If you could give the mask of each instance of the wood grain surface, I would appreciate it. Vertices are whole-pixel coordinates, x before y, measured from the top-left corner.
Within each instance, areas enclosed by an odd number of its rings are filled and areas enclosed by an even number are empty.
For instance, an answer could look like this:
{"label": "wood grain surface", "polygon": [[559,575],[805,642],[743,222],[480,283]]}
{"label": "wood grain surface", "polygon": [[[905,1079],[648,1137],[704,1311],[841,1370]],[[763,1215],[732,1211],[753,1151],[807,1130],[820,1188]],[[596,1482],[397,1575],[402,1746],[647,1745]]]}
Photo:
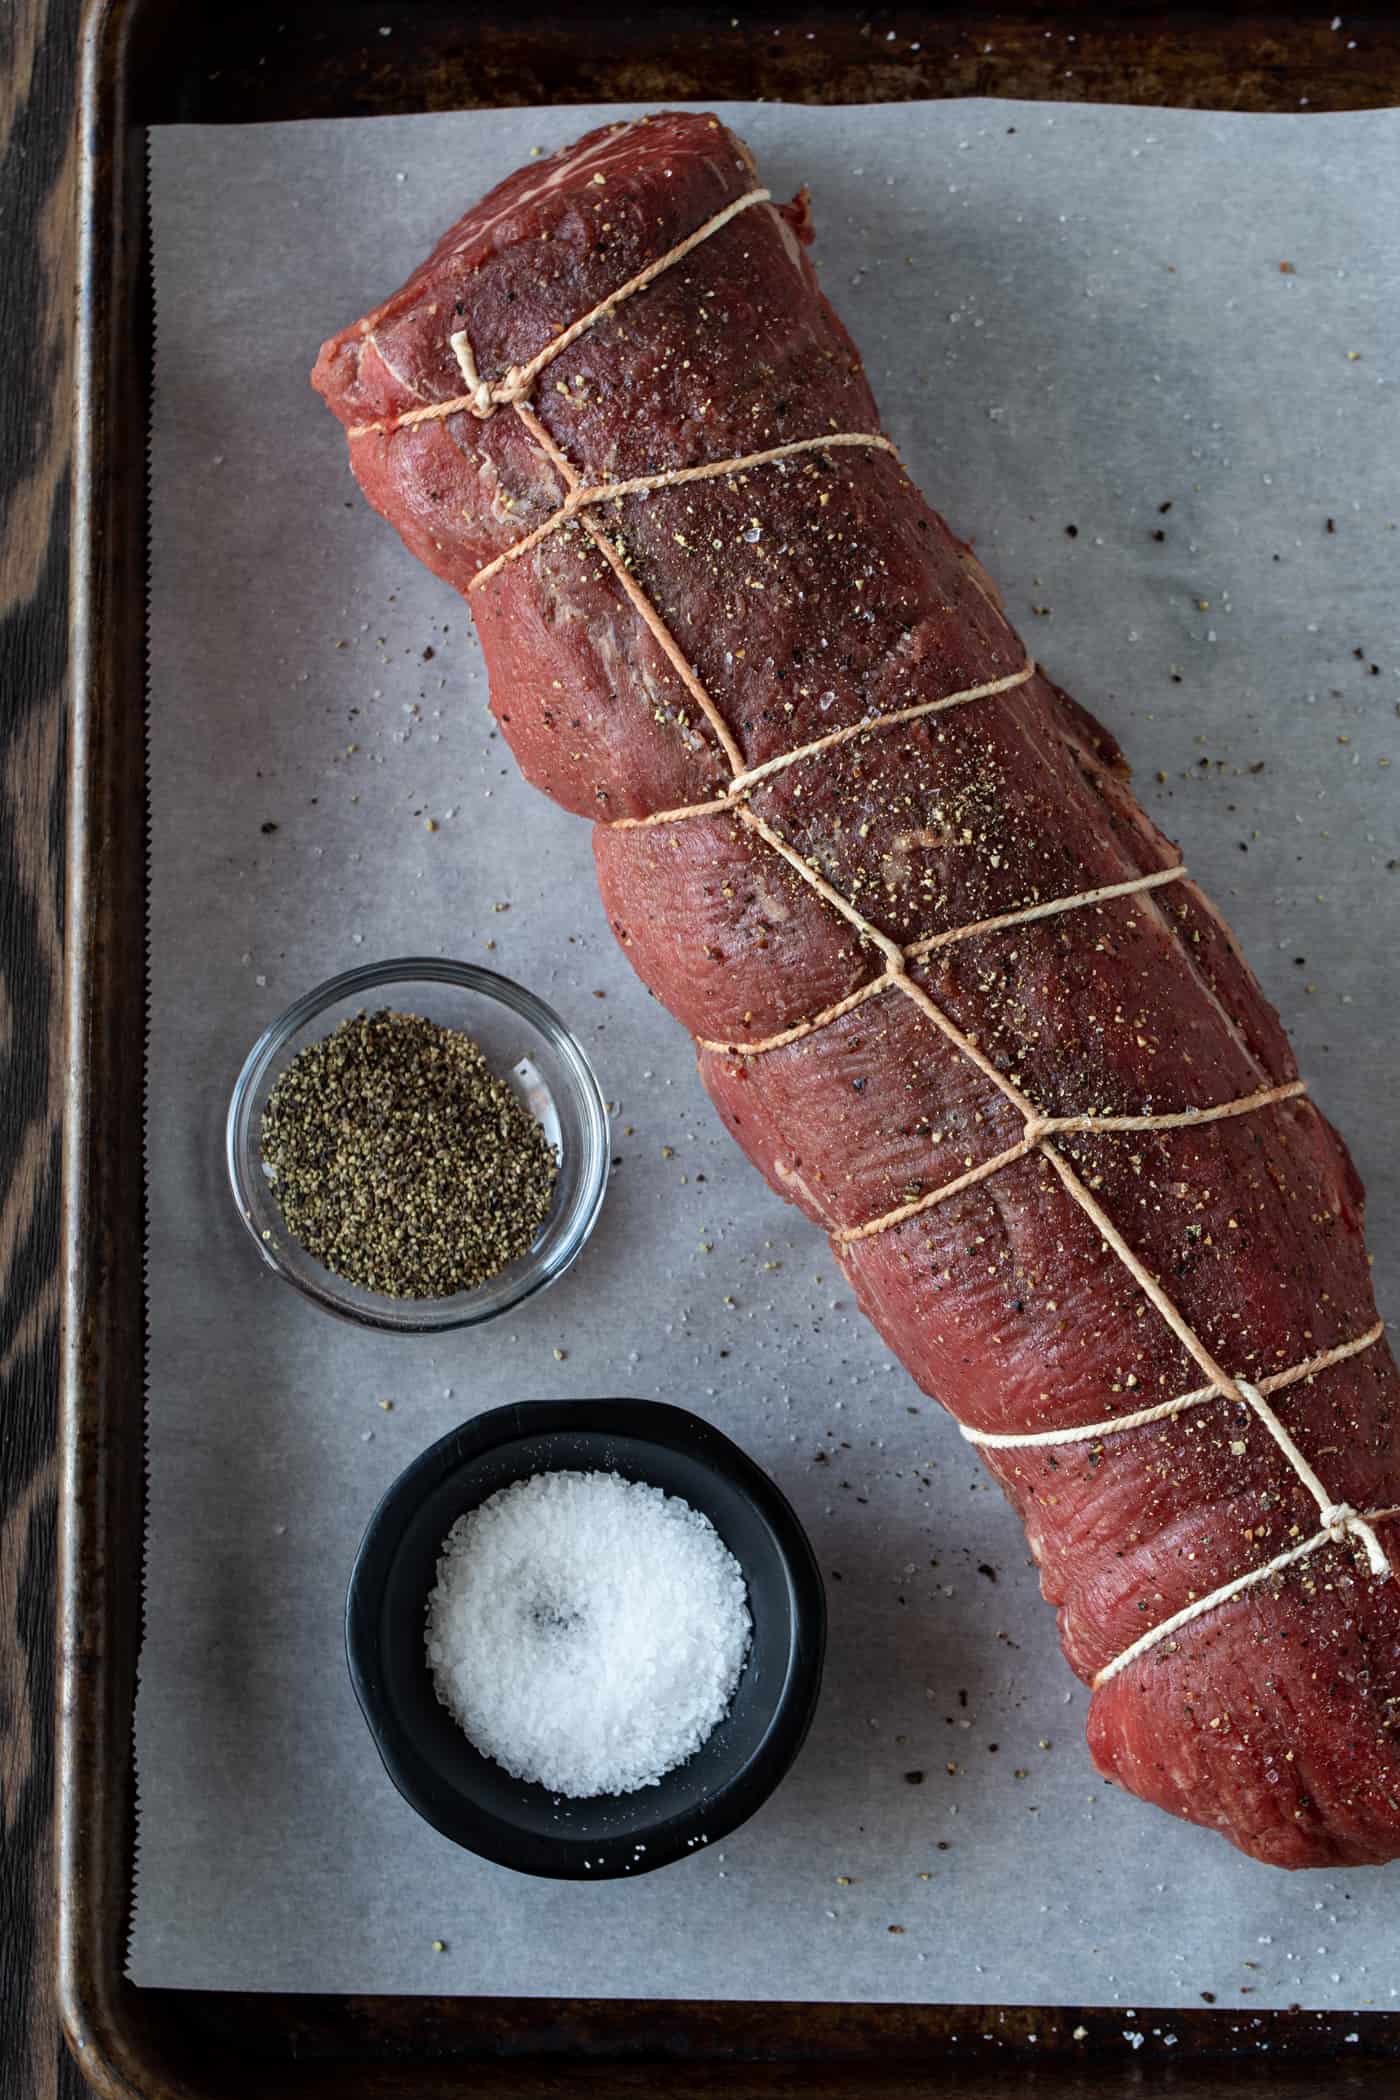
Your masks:
{"label": "wood grain surface", "polygon": [[52,1582],[56,1512],[56,1435],[63,803],[73,251],[72,107],[78,0],[10,0],[0,14],[0,812],[0,1831],[0,2093],[8,2100],[74,2100],[85,2089],[59,2040],[53,2003],[52,1728],[54,1673]]}
{"label": "wood grain surface", "polygon": [[[53,1578],[56,1507],[64,758],[74,255],[73,107],[80,0],[0,1],[0,2100],[78,2100],[84,2088],[59,2039],[54,2007],[52,1822]],[[1345,34],[1332,31],[1330,8],[1257,4],[1169,9],[1135,0],[1023,0],[1021,5],[870,8],[781,0],[760,12],[735,0],[609,8],[574,3],[477,9],[467,0],[195,1],[147,84],[140,117],[218,121],[526,102],[762,95],[834,102],[975,93],[1254,109],[1355,108],[1395,102],[1400,74],[1400,12],[1387,0],[1345,7]],[[266,2001],[262,2018],[298,2051],[313,2046],[317,2004]],[[404,2050],[420,2045],[428,2007],[415,2009]],[[1340,2067],[1332,2089],[1351,2089],[1351,2071]]]}

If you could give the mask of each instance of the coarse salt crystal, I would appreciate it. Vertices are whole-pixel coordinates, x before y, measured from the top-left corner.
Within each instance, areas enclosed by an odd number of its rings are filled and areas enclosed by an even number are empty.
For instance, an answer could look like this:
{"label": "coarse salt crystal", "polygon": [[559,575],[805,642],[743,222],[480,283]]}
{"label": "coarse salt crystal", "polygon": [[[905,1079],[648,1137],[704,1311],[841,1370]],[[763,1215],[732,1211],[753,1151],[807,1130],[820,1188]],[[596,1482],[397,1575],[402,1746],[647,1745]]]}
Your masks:
{"label": "coarse salt crystal", "polygon": [[426,1649],[439,1698],[477,1748],[515,1776],[576,1799],[649,1787],[699,1749],[728,1709],[748,1652],[751,1623],[742,1571],[707,1517],[654,1486],[602,1472],[554,1471],[514,1483],[456,1521],[445,1540],[427,1607]]}

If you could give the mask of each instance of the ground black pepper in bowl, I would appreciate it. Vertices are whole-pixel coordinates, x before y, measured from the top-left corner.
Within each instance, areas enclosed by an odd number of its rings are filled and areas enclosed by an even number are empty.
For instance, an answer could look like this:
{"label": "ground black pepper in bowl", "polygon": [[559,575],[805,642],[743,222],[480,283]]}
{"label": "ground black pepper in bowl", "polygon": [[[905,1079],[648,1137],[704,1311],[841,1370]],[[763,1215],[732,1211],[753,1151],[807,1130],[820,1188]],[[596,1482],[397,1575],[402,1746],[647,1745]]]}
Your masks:
{"label": "ground black pepper in bowl", "polygon": [[416,1015],[385,1010],[348,1017],[329,1035],[302,1048],[279,1078],[262,1115],[260,1153],[285,1224],[309,1255],[348,1282],[392,1298],[444,1298],[475,1289],[529,1250],[549,1215],[560,1166],[545,1132],[468,1034]]}

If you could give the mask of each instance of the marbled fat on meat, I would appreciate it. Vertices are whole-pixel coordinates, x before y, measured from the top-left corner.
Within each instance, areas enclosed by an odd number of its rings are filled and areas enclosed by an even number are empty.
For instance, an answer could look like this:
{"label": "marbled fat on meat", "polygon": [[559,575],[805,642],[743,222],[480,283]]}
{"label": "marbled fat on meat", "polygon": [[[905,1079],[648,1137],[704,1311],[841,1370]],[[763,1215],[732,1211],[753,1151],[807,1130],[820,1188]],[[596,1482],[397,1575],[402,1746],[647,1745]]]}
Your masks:
{"label": "marbled fat on meat", "polygon": [[[343,424],[363,492],[434,572],[469,598],[490,669],[493,707],[528,779],[594,823],[598,875],[611,922],[644,981],[700,1041],[700,1071],[723,1119],[775,1189],[836,1235],[884,1216],[1019,1142],[1022,1113],[895,985],[780,1047],[744,1053],[868,986],[884,962],[864,927],[900,946],[1171,866],[1175,852],[1135,802],[1114,739],[1038,672],[996,695],[857,735],[762,780],[740,805],[653,826],[631,821],[723,796],[732,775],[712,726],[618,577],[641,587],[751,768],[837,730],[1017,674],[1026,659],[978,565],[885,451],[829,448],[732,475],[624,497],[593,512],[618,561],[573,517],[471,591],[476,573],[556,512],[568,491],[539,434],[590,487],[880,424],[858,355],[810,270],[806,203],[750,206],[554,358],[519,412],[397,420],[465,392],[451,336],[463,330],[482,376],[496,381],[757,182],[748,150],[714,118],[672,114],[601,131],[517,173],[462,217],[398,294],[322,348],[314,382]],[[1100,1771],[1284,1867],[1379,1862],[1400,1853],[1400,1582],[1376,1577],[1346,1534],[1162,1639],[1093,1691],[1088,1738]],[[862,1306],[921,1386],[975,1430],[1025,1433],[1103,1421],[1201,1387],[1201,1370],[1041,1152],[1031,1151],[973,1187],[837,1251]],[[1283,1031],[1217,913],[1187,879],[934,947],[908,974],[1042,1114],[1155,1115],[1238,1100],[1297,1076]],[[1058,1149],[1198,1337],[1232,1376],[1257,1381],[1362,1335],[1375,1320],[1357,1175],[1326,1118],[1303,1097],[1196,1127],[1059,1136]],[[1148,1426],[1068,1444],[983,1451],[1023,1522],[1072,1667],[1088,1681],[1154,1625],[1319,1531],[1318,1505],[1256,1415],[1223,1396]],[[1275,1413],[1337,1501],[1366,1512],[1400,1506],[1396,1368],[1384,1341],[1273,1396]],[[859,913],[857,927],[753,826],[756,818]],[[1374,1527],[1396,1566],[1400,1525]]]}

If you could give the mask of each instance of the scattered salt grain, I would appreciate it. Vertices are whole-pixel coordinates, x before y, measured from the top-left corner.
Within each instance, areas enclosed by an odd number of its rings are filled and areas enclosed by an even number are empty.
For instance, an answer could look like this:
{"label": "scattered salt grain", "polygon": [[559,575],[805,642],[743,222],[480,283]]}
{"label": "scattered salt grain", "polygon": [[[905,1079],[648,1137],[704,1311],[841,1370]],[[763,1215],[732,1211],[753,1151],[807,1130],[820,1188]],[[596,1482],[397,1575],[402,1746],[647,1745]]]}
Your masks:
{"label": "scattered salt grain", "polygon": [[455,1522],[444,1543],[427,1609],[426,1645],[438,1697],[477,1748],[515,1776],[575,1799],[652,1786],[701,1747],[728,1708],[747,1654],[751,1623],[742,1571],[706,1517],[658,1488],[601,1472],[555,1471],[513,1484]]}

